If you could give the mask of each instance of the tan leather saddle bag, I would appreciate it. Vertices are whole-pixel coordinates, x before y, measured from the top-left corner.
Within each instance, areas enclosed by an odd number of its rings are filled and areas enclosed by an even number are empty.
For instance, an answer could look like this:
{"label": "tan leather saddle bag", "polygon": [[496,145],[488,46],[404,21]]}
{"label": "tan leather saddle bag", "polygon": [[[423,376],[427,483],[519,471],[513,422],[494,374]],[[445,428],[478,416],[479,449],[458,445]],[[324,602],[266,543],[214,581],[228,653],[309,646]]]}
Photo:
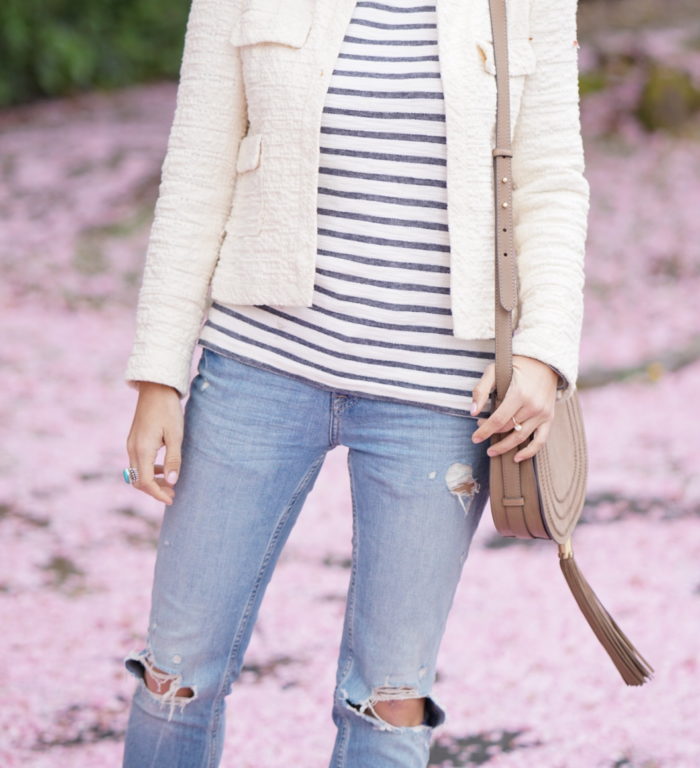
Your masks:
{"label": "tan leather saddle bag", "polygon": [[[584,508],[588,467],[586,438],[578,393],[576,389],[571,397],[556,402],[555,414],[546,442],[532,458],[514,462],[514,454],[528,443],[531,437],[507,452],[490,458],[490,505],[496,530],[504,536],[526,539],[549,539],[557,541],[561,570],[584,616],[627,684],[640,685],[653,676],[653,669],[635,648],[601,603],[580,571],[574,559],[571,536]],[[513,227],[507,31],[505,0],[489,0],[495,57],[497,96],[496,143],[493,149],[495,202],[496,344],[495,372],[496,386],[492,399],[492,414],[502,402],[512,377],[512,348],[513,314],[518,298],[517,266],[513,235]],[[509,433],[499,432],[491,435],[491,444],[495,444]]]}

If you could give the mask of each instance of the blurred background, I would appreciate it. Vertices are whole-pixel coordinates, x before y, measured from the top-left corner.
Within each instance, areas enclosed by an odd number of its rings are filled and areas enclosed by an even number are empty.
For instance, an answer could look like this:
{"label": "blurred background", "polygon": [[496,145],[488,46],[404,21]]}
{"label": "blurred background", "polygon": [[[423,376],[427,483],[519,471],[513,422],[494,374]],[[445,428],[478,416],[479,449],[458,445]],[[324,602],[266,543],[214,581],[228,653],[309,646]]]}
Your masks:
{"label": "blurred background", "polygon": [[[695,0],[580,0],[579,21],[581,111],[591,195],[585,313],[579,386],[590,451],[589,496],[573,541],[578,562],[602,601],[656,671],[656,678],[638,689],[626,686],[584,621],[559,571],[555,544],[497,536],[487,507],[468,560],[445,636],[434,693],[446,708],[448,721],[435,735],[431,766],[574,768],[697,768],[700,764],[697,721],[700,653],[700,443],[697,430],[700,407],[700,14]],[[122,657],[145,642],[155,546],[164,506],[124,485],[121,475],[136,394],[121,380],[133,337],[135,304],[170,122],[189,4],[160,0],[4,0],[0,6],[0,377],[0,693],[0,767],[120,766],[124,727],[135,680],[122,666]],[[230,698],[225,765],[252,768],[326,767],[334,737],[330,711],[350,563],[351,516],[344,448],[330,453],[268,589],[242,674]]]}

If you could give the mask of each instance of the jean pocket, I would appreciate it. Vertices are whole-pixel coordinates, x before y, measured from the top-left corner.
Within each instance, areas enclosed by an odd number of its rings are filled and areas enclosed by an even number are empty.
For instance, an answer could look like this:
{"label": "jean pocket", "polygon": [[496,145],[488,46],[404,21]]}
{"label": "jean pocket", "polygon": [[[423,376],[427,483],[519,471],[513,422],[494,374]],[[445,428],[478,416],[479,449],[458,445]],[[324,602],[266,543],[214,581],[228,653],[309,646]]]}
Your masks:
{"label": "jean pocket", "polygon": [[197,368],[197,374],[192,384],[199,390],[205,390],[210,384],[210,377],[211,373],[212,359],[216,354],[213,350],[203,345]]}
{"label": "jean pocket", "polygon": [[200,359],[198,369],[201,382],[200,389],[204,389],[208,386],[215,383],[223,384],[230,387],[233,382],[240,378],[239,362],[235,358],[217,351],[208,347],[204,346]]}

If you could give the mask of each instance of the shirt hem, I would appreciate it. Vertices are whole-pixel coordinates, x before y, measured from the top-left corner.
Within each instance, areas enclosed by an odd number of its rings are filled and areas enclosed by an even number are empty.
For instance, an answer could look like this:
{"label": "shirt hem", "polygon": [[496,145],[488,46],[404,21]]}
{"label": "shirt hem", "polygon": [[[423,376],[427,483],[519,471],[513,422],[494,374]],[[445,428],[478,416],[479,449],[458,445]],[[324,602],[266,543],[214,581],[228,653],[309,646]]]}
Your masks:
{"label": "shirt hem", "polygon": [[369,393],[357,390],[328,385],[314,380],[253,359],[222,347],[208,340],[198,339],[197,344],[202,347],[206,347],[215,352],[243,363],[257,368],[282,375],[308,385],[330,392],[337,392],[371,399],[397,403],[420,407],[445,414],[474,420],[478,418],[486,418],[491,414],[484,412],[474,416],[467,411],[439,405],[373,393]]}

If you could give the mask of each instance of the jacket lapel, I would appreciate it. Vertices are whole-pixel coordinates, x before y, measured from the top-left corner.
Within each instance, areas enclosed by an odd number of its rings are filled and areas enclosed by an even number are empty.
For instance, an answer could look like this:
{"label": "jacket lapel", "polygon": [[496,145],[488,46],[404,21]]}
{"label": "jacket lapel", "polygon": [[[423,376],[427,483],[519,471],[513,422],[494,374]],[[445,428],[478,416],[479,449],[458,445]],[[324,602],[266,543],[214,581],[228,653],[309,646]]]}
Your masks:
{"label": "jacket lapel", "polygon": [[[448,213],[451,236],[451,281],[456,295],[470,296],[470,301],[459,303],[453,310],[455,329],[459,333],[466,327],[477,327],[484,338],[492,331],[494,294],[492,249],[483,246],[493,241],[493,195],[479,196],[472,193],[473,188],[484,189],[484,183],[491,185],[493,133],[495,126],[495,90],[493,76],[486,73],[476,43],[479,37],[491,38],[489,0],[435,0],[438,26],[438,47],[441,63],[441,76],[445,102],[448,160]],[[309,41],[310,53],[318,69],[321,86],[310,91],[306,107],[306,120],[310,135],[315,137],[332,71],[357,0],[316,0],[312,35]],[[298,211],[301,216],[313,216],[313,211]]]}
{"label": "jacket lapel", "polygon": [[326,84],[330,79],[331,71],[335,64],[345,34],[356,4],[356,0],[317,0],[315,12],[316,16],[315,23],[318,33],[318,65],[326,77]]}

